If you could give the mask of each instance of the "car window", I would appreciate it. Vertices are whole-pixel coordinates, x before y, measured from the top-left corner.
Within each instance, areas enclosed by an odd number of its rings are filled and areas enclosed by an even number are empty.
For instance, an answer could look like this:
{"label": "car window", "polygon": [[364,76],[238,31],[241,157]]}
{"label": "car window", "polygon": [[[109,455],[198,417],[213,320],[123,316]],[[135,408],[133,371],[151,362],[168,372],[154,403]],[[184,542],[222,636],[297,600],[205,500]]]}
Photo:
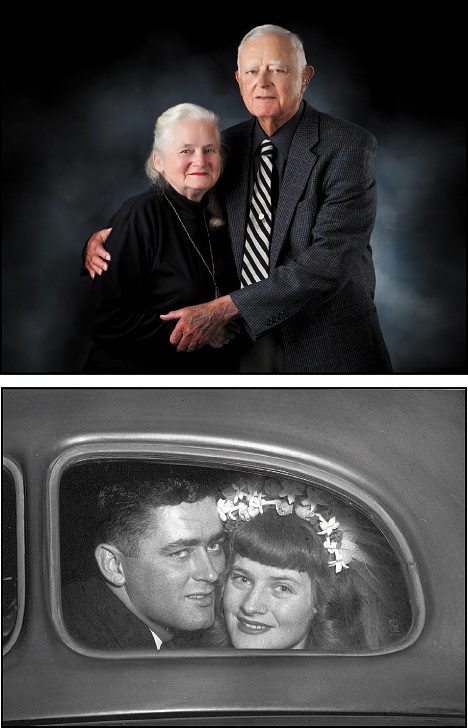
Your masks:
{"label": "car window", "polygon": [[11,649],[19,633],[24,609],[24,551],[23,494],[21,473],[15,464],[4,458],[2,477],[2,629],[2,644],[4,653]]}
{"label": "car window", "polygon": [[[192,470],[198,474],[202,471],[222,488],[234,482],[245,482],[252,478],[276,480],[294,483],[306,493],[308,487],[319,502],[317,509],[327,513],[335,513],[359,535],[360,555],[356,555],[353,564],[353,580],[362,602],[362,619],[366,637],[365,652],[393,651],[404,647],[411,642],[420,597],[411,580],[404,562],[409,559],[401,551],[401,544],[394,538],[387,524],[377,523],[367,503],[358,503],[354,495],[352,501],[346,494],[307,479],[292,472],[278,474],[266,471],[231,467],[193,466]],[[103,483],[129,475],[140,464],[140,460],[110,457],[70,463],[60,476],[59,499],[59,521],[60,577],[61,593],[71,584],[84,582],[89,579],[103,580],[94,553],[94,536],[96,527],[97,499],[99,490]],[[79,646],[91,649],[96,648],[94,629],[90,628],[89,634]],[[62,618],[65,630],[73,635],[73,625],[69,624],[65,613]],[[187,471],[188,466],[171,463],[171,469],[183,468]],[[357,651],[350,648],[350,654]]]}

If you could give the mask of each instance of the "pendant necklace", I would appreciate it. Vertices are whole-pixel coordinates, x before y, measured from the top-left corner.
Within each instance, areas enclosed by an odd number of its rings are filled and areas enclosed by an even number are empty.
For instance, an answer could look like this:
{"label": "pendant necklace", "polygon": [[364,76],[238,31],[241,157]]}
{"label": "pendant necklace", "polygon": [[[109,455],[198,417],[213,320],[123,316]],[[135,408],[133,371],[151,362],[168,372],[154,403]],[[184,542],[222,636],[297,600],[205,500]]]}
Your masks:
{"label": "pendant necklace", "polygon": [[210,252],[212,269],[210,269],[203,256],[190,235],[176,209],[165,193],[164,194],[165,198],[172,208],[186,234],[208,271],[213,281],[215,292],[215,299],[219,298],[220,292],[215,279],[215,268],[210,237],[204,211],[203,212],[203,217],[207,234]]}

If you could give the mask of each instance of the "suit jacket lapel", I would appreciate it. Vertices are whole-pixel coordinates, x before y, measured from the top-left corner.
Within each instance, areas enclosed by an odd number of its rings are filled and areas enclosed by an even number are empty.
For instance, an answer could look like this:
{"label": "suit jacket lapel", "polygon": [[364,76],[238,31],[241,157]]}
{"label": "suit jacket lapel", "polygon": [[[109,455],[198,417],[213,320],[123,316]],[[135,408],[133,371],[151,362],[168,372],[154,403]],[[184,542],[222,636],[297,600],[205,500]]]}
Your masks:
{"label": "suit jacket lapel", "polygon": [[[318,141],[318,111],[307,103],[304,112],[293,139],[285,171],[276,213],[270,253],[270,269],[274,268],[285,241],[298,202],[303,192],[318,157],[312,150]],[[253,119],[237,126],[235,137],[231,139],[228,152],[229,158],[226,172],[227,186],[225,190],[226,204],[229,210],[229,230],[233,252],[239,276],[241,272],[245,233],[250,200],[248,199],[252,136],[252,127],[256,120]]]}
{"label": "suit jacket lapel", "polygon": [[286,238],[297,205],[307,184],[310,175],[318,157],[312,150],[318,141],[318,112],[307,104],[304,114],[298,126],[292,142],[285,170],[276,212],[270,252],[270,269],[274,268]]}

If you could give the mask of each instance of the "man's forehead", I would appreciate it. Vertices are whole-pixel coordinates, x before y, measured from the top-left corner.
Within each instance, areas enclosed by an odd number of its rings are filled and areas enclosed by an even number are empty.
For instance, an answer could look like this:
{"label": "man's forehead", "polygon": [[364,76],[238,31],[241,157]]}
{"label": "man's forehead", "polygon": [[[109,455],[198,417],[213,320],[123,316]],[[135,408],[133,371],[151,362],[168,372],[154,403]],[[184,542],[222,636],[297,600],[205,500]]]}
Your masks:
{"label": "man's forehead", "polygon": [[162,506],[154,509],[155,521],[159,532],[169,531],[183,533],[206,532],[217,532],[222,530],[222,523],[217,510],[216,501],[215,496],[209,496],[201,500],[191,503],[184,502],[178,505],[170,506]]}
{"label": "man's forehead", "polygon": [[145,528],[145,532],[141,537],[140,545],[147,550],[161,552],[178,545],[181,547],[199,544],[205,546],[223,537],[224,529],[217,510],[215,498],[210,498],[194,503],[184,503],[174,506],[162,506],[152,509],[151,517]]}
{"label": "man's forehead", "polygon": [[[294,62],[295,56],[291,45],[281,39],[271,39],[271,42],[266,44],[260,42],[255,45],[253,40],[250,45],[246,45],[241,51],[239,56],[240,64],[244,67],[253,67],[264,64],[269,65],[286,65],[291,66]],[[261,41],[264,39],[256,39]]]}

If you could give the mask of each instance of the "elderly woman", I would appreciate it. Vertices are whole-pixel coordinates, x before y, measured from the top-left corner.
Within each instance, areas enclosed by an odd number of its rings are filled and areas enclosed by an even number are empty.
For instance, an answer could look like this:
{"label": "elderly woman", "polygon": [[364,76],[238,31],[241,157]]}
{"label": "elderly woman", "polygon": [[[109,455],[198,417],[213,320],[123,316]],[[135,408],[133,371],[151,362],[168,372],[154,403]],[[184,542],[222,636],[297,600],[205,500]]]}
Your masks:
{"label": "elderly woman", "polygon": [[149,190],[125,201],[111,220],[107,247],[113,259],[105,276],[94,276],[87,311],[87,328],[94,343],[83,368],[83,373],[236,373],[238,369],[238,352],[235,337],[239,327],[233,323],[216,331],[208,346],[193,349],[188,341],[185,351],[177,351],[168,341],[176,322],[162,320],[159,316],[170,310],[213,300],[239,286],[224,222],[219,216],[213,189],[222,172],[222,160],[219,118],[214,112],[194,104],[184,103],[168,109],[156,121],[152,151],[146,163],[146,173],[153,183]]}

